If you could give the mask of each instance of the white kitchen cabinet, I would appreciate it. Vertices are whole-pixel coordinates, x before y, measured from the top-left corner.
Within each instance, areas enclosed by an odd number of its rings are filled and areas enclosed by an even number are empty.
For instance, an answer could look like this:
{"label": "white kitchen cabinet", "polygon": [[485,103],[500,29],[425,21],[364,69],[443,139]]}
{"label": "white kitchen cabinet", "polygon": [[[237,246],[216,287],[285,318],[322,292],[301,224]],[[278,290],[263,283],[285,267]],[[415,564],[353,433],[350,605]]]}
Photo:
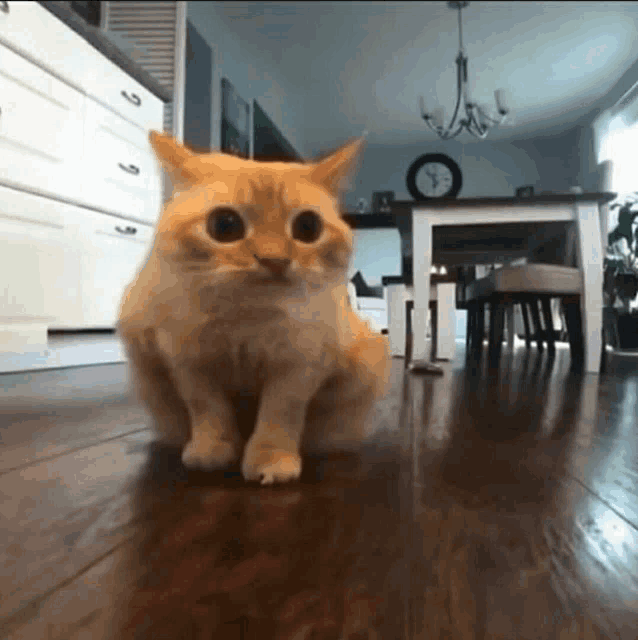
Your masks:
{"label": "white kitchen cabinet", "polygon": [[50,12],[35,1],[17,1],[9,0],[2,5],[7,10],[0,10],[0,42],[11,48],[80,88],[85,62],[84,52],[92,46]]}
{"label": "white kitchen cabinet", "polygon": [[80,255],[77,245],[76,230],[81,218],[79,209],[45,198],[24,193],[0,186],[0,319],[38,316],[51,318],[49,326],[79,327],[81,320],[80,287]]}
{"label": "white kitchen cabinet", "polygon": [[81,278],[82,326],[94,328],[111,328],[115,326],[123,293],[143,263],[150,249],[154,231],[152,228],[122,220],[103,214],[88,212],[79,231],[78,239],[81,246]]}
{"label": "white kitchen cabinet", "polygon": [[82,180],[83,123],[85,96],[0,44],[0,181],[5,183],[75,200],[80,197]]}
{"label": "white kitchen cabinet", "polygon": [[118,214],[140,219],[153,224],[157,221],[161,207],[162,183],[160,168],[149,141],[148,132],[128,122],[88,97],[86,103],[84,163],[90,170],[85,176],[83,199],[87,204]]}
{"label": "white kitchen cabinet", "polygon": [[46,329],[114,328],[123,294],[149,252],[162,202],[162,174],[147,137],[150,129],[163,129],[163,102],[37,2],[0,2],[0,352],[46,339]]}
{"label": "white kitchen cabinet", "polygon": [[144,130],[156,130],[161,131],[163,127],[163,102],[147,89],[95,49],[91,48],[86,51],[83,70],[82,85],[86,90],[87,94],[93,97],[128,120],[136,124]]}

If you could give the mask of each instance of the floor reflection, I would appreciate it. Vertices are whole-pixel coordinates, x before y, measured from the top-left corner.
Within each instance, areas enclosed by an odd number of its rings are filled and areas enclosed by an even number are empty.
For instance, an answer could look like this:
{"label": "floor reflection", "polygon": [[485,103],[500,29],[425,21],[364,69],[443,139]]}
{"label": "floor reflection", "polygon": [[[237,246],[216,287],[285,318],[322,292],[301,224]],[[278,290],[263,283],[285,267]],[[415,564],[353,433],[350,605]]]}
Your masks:
{"label": "floor reflection", "polygon": [[377,423],[359,455],[306,460],[300,484],[271,488],[245,486],[237,471],[217,474],[188,473],[179,462],[179,452],[154,446],[136,490],[136,531],[120,569],[122,588],[117,598],[116,634],[119,639],[184,638],[368,639],[513,638],[518,640],[619,638],[635,640],[638,616],[638,488],[635,423],[623,416],[636,414],[636,384],[617,397],[585,375],[569,372],[569,353],[558,351],[554,357],[533,350],[517,352],[501,370],[458,368],[442,378],[408,376],[397,361],[393,389],[375,415]]}
{"label": "floor reflection", "polygon": [[[390,452],[369,448],[363,456],[308,461],[300,485],[274,488],[247,488],[237,474],[187,474],[181,467],[177,451],[154,449],[138,497],[140,532],[130,550],[124,579],[134,587],[122,598],[121,638],[234,638],[244,624],[244,637],[283,638],[392,637],[402,625],[404,588],[409,582],[405,564],[400,489],[401,462]],[[178,479],[171,484],[166,479],[176,474]]]}

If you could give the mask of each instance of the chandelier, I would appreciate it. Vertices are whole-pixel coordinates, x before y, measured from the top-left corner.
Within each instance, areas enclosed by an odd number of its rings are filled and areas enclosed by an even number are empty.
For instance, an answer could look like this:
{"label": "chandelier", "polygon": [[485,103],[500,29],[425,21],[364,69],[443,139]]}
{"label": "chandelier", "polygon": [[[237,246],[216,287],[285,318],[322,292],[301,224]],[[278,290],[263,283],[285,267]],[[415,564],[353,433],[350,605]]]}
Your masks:
{"label": "chandelier", "polygon": [[[422,117],[430,129],[436,133],[441,139],[446,140],[454,138],[465,130],[478,138],[485,139],[491,126],[503,123],[509,111],[505,105],[505,95],[503,89],[496,89],[495,98],[499,118],[495,119],[487,115],[479,105],[470,101],[468,95],[467,83],[468,79],[468,59],[463,50],[461,12],[469,3],[468,1],[451,1],[447,3],[449,9],[458,9],[459,39],[459,52],[456,59],[457,71],[457,99],[453,117],[447,128],[443,127],[443,115],[441,109],[430,112],[426,111],[425,103],[423,97],[419,96],[419,105]],[[461,100],[463,100],[465,112],[465,118],[459,118],[459,111],[461,104]]]}

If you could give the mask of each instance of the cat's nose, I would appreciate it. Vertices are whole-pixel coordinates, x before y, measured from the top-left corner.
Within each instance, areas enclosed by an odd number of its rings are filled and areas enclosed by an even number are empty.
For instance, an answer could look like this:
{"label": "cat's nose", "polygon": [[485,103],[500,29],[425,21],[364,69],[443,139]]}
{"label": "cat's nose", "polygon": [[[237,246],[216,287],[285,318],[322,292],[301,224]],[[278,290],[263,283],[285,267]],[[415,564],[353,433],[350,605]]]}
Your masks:
{"label": "cat's nose", "polygon": [[291,261],[290,259],[279,259],[261,258],[257,257],[257,259],[261,265],[271,271],[274,275],[279,276],[283,276],[287,270],[290,265]]}

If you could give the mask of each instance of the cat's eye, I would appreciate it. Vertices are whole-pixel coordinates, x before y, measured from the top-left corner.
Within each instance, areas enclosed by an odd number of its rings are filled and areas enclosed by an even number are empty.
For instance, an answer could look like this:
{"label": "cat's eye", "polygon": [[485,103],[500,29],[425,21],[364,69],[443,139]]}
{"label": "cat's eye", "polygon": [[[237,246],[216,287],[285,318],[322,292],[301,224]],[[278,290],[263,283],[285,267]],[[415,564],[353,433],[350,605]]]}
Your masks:
{"label": "cat's eye", "polygon": [[316,213],[312,211],[304,211],[297,216],[292,225],[292,235],[295,240],[309,244],[317,241],[321,234],[323,229],[323,222],[320,216]]}
{"label": "cat's eye", "polygon": [[229,208],[218,208],[209,215],[207,223],[207,230],[211,237],[217,241],[227,243],[236,241],[242,239],[246,233],[246,228],[243,220],[237,212]]}

